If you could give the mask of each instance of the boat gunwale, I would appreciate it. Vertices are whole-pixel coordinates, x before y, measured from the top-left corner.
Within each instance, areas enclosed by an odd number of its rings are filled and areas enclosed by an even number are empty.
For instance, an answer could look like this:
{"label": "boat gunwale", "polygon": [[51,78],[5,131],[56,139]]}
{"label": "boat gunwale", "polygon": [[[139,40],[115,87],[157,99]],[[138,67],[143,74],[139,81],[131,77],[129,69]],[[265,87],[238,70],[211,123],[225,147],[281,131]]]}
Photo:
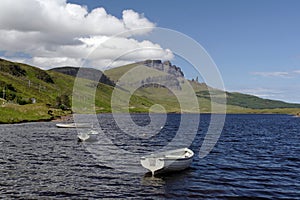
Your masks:
{"label": "boat gunwale", "polygon": [[[142,156],[141,159],[145,159],[154,158],[161,160],[187,160],[193,158],[194,154],[195,153],[191,150],[187,148],[181,148],[183,149],[176,150],[172,150],[161,153],[155,154],[151,154],[147,156]],[[169,155],[166,153],[173,152],[178,152],[182,151],[182,150],[186,152],[188,152],[191,154],[187,157],[183,157],[178,156],[176,159],[175,155],[173,158],[171,157],[166,156]],[[184,156],[184,154],[182,155]]]}

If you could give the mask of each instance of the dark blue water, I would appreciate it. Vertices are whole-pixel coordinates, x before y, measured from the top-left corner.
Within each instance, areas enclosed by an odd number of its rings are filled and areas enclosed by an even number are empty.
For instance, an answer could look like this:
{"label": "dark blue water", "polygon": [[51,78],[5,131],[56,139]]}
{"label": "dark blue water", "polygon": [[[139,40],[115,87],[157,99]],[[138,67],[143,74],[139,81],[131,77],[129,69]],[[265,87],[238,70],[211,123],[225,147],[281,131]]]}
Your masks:
{"label": "dark blue water", "polygon": [[[110,166],[105,166],[88,151],[85,145],[77,143],[77,129],[57,129],[54,122],[45,122],[8,125],[0,125],[0,198],[7,199],[88,199],[114,198],[119,199],[126,198],[149,199],[238,199],[242,198],[265,199],[300,199],[300,118],[284,115],[227,115],[223,131],[217,144],[207,157],[201,159],[196,155],[190,168],[179,173],[161,175],[155,178],[143,173],[131,173],[117,170]],[[99,118],[102,125],[106,126],[105,132],[115,145],[124,149],[141,153],[153,145],[157,149],[168,144],[168,143],[176,133],[180,119],[180,115],[169,115],[167,123],[158,135],[149,138],[139,139],[116,132],[116,127],[113,132],[109,130],[116,126],[111,120],[111,115],[101,115]],[[191,147],[197,154],[206,132],[210,119],[210,115],[201,115],[201,119],[198,133]],[[149,123],[149,118],[145,115],[133,115],[134,121],[141,125]]]}

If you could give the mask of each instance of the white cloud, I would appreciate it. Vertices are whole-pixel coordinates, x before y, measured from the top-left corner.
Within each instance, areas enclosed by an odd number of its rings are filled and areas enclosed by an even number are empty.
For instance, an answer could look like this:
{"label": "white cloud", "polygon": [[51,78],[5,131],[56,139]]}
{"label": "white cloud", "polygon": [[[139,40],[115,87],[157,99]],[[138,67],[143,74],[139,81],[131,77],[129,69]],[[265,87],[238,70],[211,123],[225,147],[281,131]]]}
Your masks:
{"label": "white cloud", "polygon": [[124,10],[122,14],[123,14],[123,21],[125,25],[126,29],[130,30],[133,29],[137,29],[143,27],[152,27],[154,24],[149,23],[149,22],[144,16],[137,13],[132,10]]}
{"label": "white cloud", "polygon": [[282,71],[266,72],[251,72],[252,75],[260,76],[265,77],[286,78],[293,78],[300,74],[300,70],[295,70],[293,71]]}
{"label": "white cloud", "polygon": [[293,72],[293,73],[300,74],[300,70],[296,70],[294,71]]}
{"label": "white cloud", "polygon": [[277,71],[275,72],[252,72],[253,75],[256,75],[266,77],[281,77],[290,78],[291,76],[292,75],[288,72]]}
{"label": "white cloud", "polygon": [[79,66],[82,64],[82,60],[80,59],[65,57],[50,57],[52,58],[46,57],[35,57],[31,60],[36,64],[34,65],[41,66],[41,68],[46,69],[51,68],[51,66]]}
{"label": "white cloud", "polygon": [[[104,8],[97,8],[90,11],[84,6],[68,3],[64,0],[0,0],[0,51],[4,51],[6,56],[21,52],[31,56],[31,59],[26,59],[28,63],[45,68],[53,67],[61,65],[80,65],[83,58],[89,55],[95,48],[98,53],[93,54],[95,63],[100,67],[107,66],[100,64],[112,62],[116,55],[122,55],[137,49],[146,49],[135,52],[137,54],[129,54],[122,58],[122,63],[128,63],[143,59],[172,59],[173,55],[171,51],[149,41],[138,41],[132,38],[137,35],[141,35],[149,33],[156,25],[142,15],[132,10],[124,10],[120,19],[107,13]],[[124,34],[107,41],[113,35],[121,33],[125,31],[131,31],[130,33]],[[105,41],[107,42],[100,44]]]}
{"label": "white cloud", "polygon": [[110,38],[106,36],[102,36],[104,37],[82,38],[80,39],[82,42],[94,48],[89,57],[93,59],[114,59],[112,60],[119,58],[115,56],[121,57],[126,60],[144,60],[150,57],[154,59],[161,59],[165,60],[174,58],[172,52],[168,49],[163,49],[157,44],[147,41],[141,41],[141,42],[131,38],[131,39],[120,37],[114,37]]}

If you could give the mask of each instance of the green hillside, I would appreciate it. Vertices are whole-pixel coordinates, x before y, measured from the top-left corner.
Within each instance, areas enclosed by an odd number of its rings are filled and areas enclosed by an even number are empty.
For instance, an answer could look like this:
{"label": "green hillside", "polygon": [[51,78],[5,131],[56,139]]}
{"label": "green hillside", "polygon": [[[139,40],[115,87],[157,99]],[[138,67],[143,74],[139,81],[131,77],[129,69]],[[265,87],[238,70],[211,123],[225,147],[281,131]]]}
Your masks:
{"label": "green hillside", "polygon": [[[194,110],[191,112],[202,112],[207,113],[211,112],[211,103],[213,97],[214,104],[216,108],[223,106],[220,97],[219,99],[220,94],[226,95],[226,113],[275,113],[294,114],[300,112],[300,104],[296,104],[286,103],[286,102],[260,98],[252,95],[244,94],[233,92],[225,92],[215,89],[211,88],[204,83],[199,83],[196,81],[187,81],[193,88],[197,97],[200,108],[199,110]],[[162,87],[158,88],[154,87],[141,87],[134,93],[144,97],[151,100],[152,102],[163,105],[168,111],[173,112],[179,112],[180,110],[178,101],[175,95],[166,88]],[[121,67],[110,69],[104,72],[110,79],[115,81],[115,82],[127,72],[138,66],[140,67],[144,63],[136,63]]]}
{"label": "green hillside", "polygon": [[[20,63],[16,63],[0,59],[0,98],[0,104],[1,102],[0,110],[1,114],[0,123],[12,123],[26,121],[50,120],[60,116],[70,114],[75,77],[51,70],[47,71],[35,67]],[[96,83],[88,80],[91,85],[96,85],[96,93],[94,102],[96,112],[111,112],[110,99],[112,92],[114,89],[112,86],[101,83]],[[147,110],[152,104],[149,100],[142,97],[133,96],[131,102],[132,112],[146,112]]]}
{"label": "green hillside", "polygon": [[0,106],[1,115],[0,122],[13,122],[26,121],[49,120],[60,115],[70,113],[70,111],[59,109],[59,105],[56,105],[57,98],[61,98],[63,96],[69,96],[72,91],[72,85],[73,79],[59,74],[45,71],[38,68],[23,64],[11,62],[1,59],[0,60],[0,96],[6,101]]}
{"label": "green hillside", "polygon": [[[211,98],[213,95],[213,102],[216,108],[224,106],[219,101],[218,96],[222,91],[210,88],[206,84],[186,80],[179,68],[170,64],[170,62],[151,61],[136,63],[108,70],[103,73],[107,76],[103,83],[88,80],[83,77],[75,79],[74,72],[79,69],[77,67],[74,71],[72,67],[56,70],[50,70],[46,71],[39,68],[20,63],[11,62],[6,60],[0,59],[0,123],[11,123],[27,121],[50,120],[71,113],[72,103],[78,105],[78,109],[72,111],[79,113],[91,112],[85,108],[89,106],[98,113],[104,113],[111,112],[111,97],[114,91],[118,93],[116,102],[124,103],[116,106],[116,111],[125,113],[128,108],[126,100],[129,96],[129,108],[130,112],[165,112],[161,107],[153,106],[157,104],[162,105],[167,112],[180,112],[207,113],[211,112]],[[227,102],[227,113],[282,113],[295,114],[300,112],[300,105],[258,98],[259,97],[237,93],[232,93],[226,92]],[[138,79],[133,75],[128,77],[133,80],[143,80],[142,81],[133,83],[139,85],[131,94],[128,89],[125,83],[121,82],[121,86],[114,87],[114,84],[127,72],[135,69],[136,66],[140,66],[143,70],[147,70],[147,73],[138,75]],[[190,100],[186,92],[188,88],[192,89],[193,93],[196,94],[196,101],[200,106],[200,108],[190,105]],[[73,87],[75,80],[83,81],[81,97],[75,96]],[[96,93],[94,99],[88,99],[92,92]],[[156,68],[162,66],[162,70],[157,72]],[[94,70],[88,70],[93,74]],[[168,84],[166,87],[162,85]],[[69,75],[65,73],[72,73]],[[163,84],[156,84],[160,82]]]}
{"label": "green hillside", "polygon": [[132,64],[130,64],[114,68],[104,71],[104,73],[108,78],[109,76],[109,79],[115,82],[117,82],[121,76],[130,70],[139,65],[140,64],[134,63]]}

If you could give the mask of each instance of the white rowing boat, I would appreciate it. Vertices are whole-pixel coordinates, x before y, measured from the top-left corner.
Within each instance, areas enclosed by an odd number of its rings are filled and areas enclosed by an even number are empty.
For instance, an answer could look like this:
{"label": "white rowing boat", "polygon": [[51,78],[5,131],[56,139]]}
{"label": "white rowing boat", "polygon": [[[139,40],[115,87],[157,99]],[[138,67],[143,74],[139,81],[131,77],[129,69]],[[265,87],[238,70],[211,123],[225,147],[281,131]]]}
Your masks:
{"label": "white rowing boat", "polygon": [[183,148],[179,149],[153,154],[147,156],[141,157],[141,165],[145,168],[152,172],[152,176],[158,173],[173,171],[178,171],[183,170],[189,167],[192,161],[194,155],[193,151],[187,148]]}
{"label": "white rowing boat", "polygon": [[62,123],[60,123],[55,125],[59,128],[90,128],[93,126],[89,123],[70,123],[66,124]]}

